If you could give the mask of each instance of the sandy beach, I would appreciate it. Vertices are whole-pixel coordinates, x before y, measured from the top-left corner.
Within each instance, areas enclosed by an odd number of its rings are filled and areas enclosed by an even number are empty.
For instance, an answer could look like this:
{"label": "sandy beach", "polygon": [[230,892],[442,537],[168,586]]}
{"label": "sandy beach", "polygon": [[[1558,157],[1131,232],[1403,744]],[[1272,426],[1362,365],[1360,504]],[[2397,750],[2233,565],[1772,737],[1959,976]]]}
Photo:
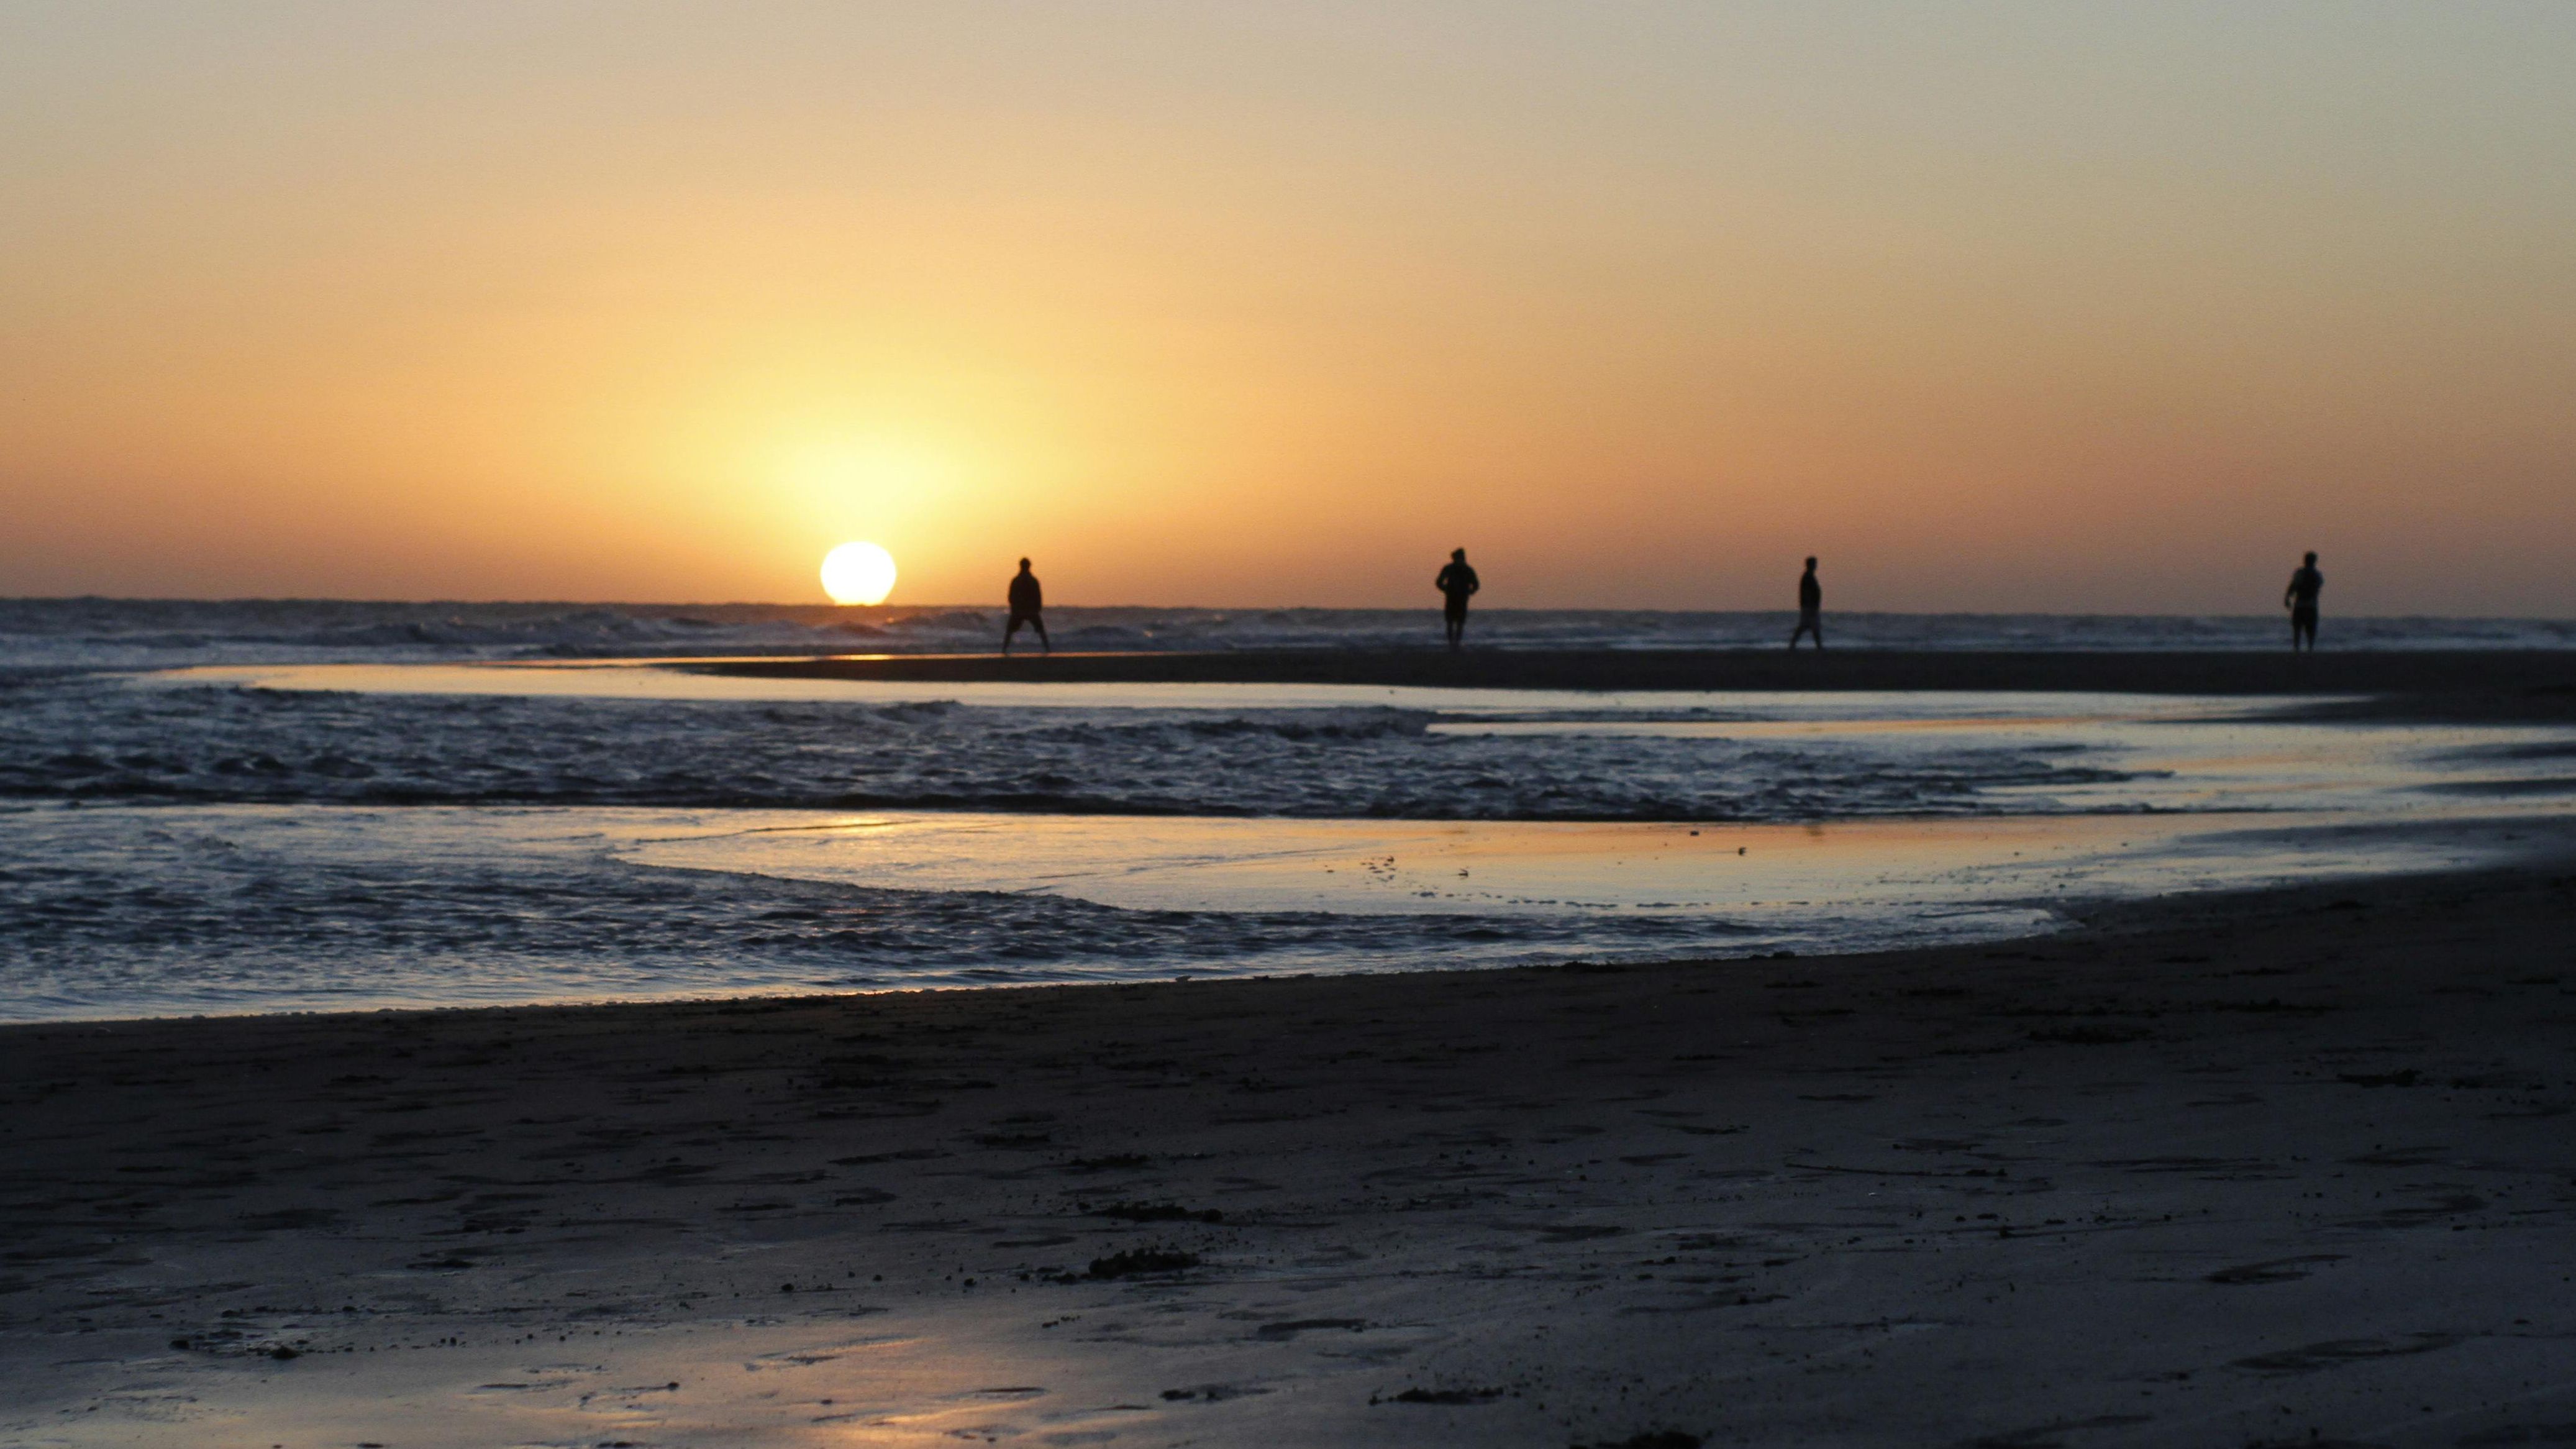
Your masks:
{"label": "sandy beach", "polygon": [[1865,956],[647,1005],[27,1026],[0,1031],[9,1188],[0,1211],[0,1442],[29,1445],[1355,1444],[1885,1444],[2542,1444],[2576,1440],[2576,1143],[2566,1045],[2576,1017],[2576,878],[2541,870],[2178,900],[2095,913],[2078,932],[2018,944]]}
{"label": "sandy beach", "polygon": [[2362,695],[2403,697],[2412,710],[2479,718],[2562,718],[2576,714],[2576,653],[2559,650],[2421,650],[2309,654],[2177,650],[2101,651],[1677,649],[1561,650],[1522,647],[1505,650],[1303,649],[1038,654],[881,654],[692,662],[687,668],[735,676],[926,682],[1012,681],[1067,683],[1287,683],[1483,689],[1626,690],[2062,691],[2214,695]]}
{"label": "sandy beach", "polygon": [[1547,5],[193,3],[116,0],[0,10],[0,1227],[0,1449],[1185,1449],[2576,1449],[2576,266],[2576,3]]}

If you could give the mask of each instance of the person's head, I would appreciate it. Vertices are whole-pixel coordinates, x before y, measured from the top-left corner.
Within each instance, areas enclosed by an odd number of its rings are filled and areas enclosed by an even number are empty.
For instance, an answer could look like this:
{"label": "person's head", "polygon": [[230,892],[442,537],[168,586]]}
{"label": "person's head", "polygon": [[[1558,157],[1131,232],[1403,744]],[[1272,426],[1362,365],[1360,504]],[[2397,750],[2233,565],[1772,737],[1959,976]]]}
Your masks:
{"label": "person's head", "polygon": [[1019,560],[1019,570],[1024,573],[1029,572],[1032,566],[1030,558],[1024,557]]}
{"label": "person's head", "polygon": [[2314,551],[2308,551],[2304,557],[2304,562],[2305,566],[2313,567],[2316,563],[2319,555]]}
{"label": "person's head", "polygon": [[1818,560],[1815,556],[1808,556],[1805,560],[1805,567],[1807,571],[1812,572],[1817,568]]}
{"label": "person's head", "polygon": [[1466,558],[1464,549],[1462,548],[1454,548],[1451,555],[1452,561],[1463,563]]}

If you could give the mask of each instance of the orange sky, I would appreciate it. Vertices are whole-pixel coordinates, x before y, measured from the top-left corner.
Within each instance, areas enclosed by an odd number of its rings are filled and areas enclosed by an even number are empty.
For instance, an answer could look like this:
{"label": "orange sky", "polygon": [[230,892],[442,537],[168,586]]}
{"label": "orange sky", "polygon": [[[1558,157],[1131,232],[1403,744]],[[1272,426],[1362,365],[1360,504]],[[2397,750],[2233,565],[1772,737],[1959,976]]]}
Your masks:
{"label": "orange sky", "polygon": [[1026,552],[1061,603],[1420,604],[1448,547],[1468,546],[1496,604],[1775,608],[1810,551],[1845,608],[2263,612],[2302,548],[2319,548],[2345,611],[2576,615],[2576,404],[2576,6],[2528,5],[1540,5],[120,4],[89,0],[0,16],[0,593],[807,601],[829,545],[870,537],[903,562],[895,603],[990,601]]}

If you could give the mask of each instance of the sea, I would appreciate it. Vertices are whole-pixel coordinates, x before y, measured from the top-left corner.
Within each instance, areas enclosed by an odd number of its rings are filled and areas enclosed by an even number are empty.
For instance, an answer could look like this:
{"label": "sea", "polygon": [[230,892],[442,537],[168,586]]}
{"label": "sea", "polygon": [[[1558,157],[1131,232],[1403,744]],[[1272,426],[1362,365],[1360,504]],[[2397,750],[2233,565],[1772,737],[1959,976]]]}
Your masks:
{"label": "sea", "polygon": [[[2576,802],[2576,732],[2553,726],[2320,721],[2287,700],[2048,693],[1603,693],[1231,684],[892,683],[708,675],[693,662],[744,656],[991,651],[1003,620],[995,609],[0,599],[0,1021],[405,1008],[1673,959],[1768,971],[1795,954],[2043,934],[2100,902],[2514,860],[2567,830]],[[1839,649],[2280,649],[2278,617],[1833,614]],[[1431,610],[1051,609],[1058,649],[1173,650],[1428,646],[1439,638]],[[1478,649],[1778,646],[1789,614],[1491,609],[1473,623]],[[2333,649],[2576,648],[2576,621],[2330,617]]]}

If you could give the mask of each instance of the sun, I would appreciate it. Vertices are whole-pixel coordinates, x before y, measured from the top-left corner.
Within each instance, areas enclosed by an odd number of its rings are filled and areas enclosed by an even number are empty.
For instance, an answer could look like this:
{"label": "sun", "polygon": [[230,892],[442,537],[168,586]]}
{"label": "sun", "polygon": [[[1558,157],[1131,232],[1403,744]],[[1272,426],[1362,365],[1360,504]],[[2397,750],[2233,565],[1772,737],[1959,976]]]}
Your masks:
{"label": "sun", "polygon": [[883,602],[891,592],[897,577],[896,563],[888,551],[872,542],[851,541],[834,548],[823,558],[820,574],[823,588],[837,605],[874,605]]}

